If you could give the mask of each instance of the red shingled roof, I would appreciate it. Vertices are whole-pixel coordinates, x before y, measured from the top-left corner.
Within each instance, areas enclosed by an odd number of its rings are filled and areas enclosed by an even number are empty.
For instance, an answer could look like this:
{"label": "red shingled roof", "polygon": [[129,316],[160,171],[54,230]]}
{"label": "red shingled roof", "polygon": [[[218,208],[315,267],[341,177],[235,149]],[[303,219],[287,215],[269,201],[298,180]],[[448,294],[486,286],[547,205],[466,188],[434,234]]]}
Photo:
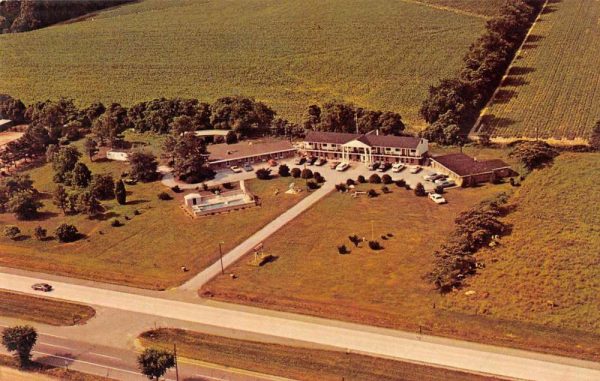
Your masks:
{"label": "red shingled roof", "polygon": [[433,157],[432,159],[456,174],[460,176],[468,176],[485,173],[490,173],[493,171],[509,167],[509,165],[502,160],[498,159],[479,161],[463,153],[455,153]]}
{"label": "red shingled roof", "polygon": [[209,155],[209,162],[212,162],[226,160],[234,160],[242,158],[257,156],[265,154],[269,154],[294,150],[293,146],[288,140],[272,139],[262,139],[260,140],[248,140],[233,144],[220,144],[208,145],[207,148]]}
{"label": "red shingled roof", "polygon": [[306,135],[304,141],[309,142],[327,143],[340,144],[344,144],[361,136],[360,134],[346,133],[331,132],[313,131],[309,131]]}

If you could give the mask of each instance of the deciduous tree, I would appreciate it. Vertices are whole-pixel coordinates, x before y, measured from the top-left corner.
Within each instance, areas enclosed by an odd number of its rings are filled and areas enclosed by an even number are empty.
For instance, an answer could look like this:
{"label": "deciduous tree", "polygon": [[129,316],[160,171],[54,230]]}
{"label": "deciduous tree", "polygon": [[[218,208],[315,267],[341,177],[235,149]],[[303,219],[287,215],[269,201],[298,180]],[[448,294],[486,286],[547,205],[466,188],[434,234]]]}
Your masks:
{"label": "deciduous tree", "polygon": [[27,325],[23,326],[16,326],[3,329],[2,338],[2,342],[8,352],[15,352],[15,356],[18,361],[21,368],[25,367],[30,363],[31,357],[31,352],[37,341],[37,332],[33,327]]}

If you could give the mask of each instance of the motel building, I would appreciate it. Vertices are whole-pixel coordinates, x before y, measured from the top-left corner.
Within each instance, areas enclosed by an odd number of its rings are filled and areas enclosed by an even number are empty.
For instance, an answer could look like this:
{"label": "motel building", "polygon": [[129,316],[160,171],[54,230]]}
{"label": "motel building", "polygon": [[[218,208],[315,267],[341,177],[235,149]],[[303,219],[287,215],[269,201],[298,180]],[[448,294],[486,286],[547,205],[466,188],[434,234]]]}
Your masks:
{"label": "motel building", "polygon": [[406,136],[379,135],[375,130],[365,134],[359,134],[311,131],[307,133],[301,148],[306,155],[339,160],[346,162],[352,161],[365,163],[367,165],[373,162],[413,164],[417,165],[424,164],[428,151],[428,141],[421,138]]}

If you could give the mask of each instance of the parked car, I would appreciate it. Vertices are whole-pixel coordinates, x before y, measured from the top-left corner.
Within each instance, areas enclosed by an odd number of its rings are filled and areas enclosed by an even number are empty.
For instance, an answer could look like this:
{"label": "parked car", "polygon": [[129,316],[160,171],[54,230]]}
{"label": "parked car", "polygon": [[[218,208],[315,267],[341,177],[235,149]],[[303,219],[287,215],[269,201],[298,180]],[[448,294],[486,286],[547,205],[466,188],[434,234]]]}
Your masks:
{"label": "parked car", "polygon": [[444,204],[447,202],[444,197],[437,193],[430,193],[429,196],[429,198],[433,201],[438,204]]}
{"label": "parked car", "polygon": [[275,159],[271,159],[269,160],[268,161],[268,165],[272,167],[278,166],[276,165],[278,164],[277,161]]}
{"label": "parked car", "polygon": [[294,164],[297,165],[302,165],[305,161],[306,160],[305,157],[304,157],[300,156],[302,157],[298,157],[294,160]]}
{"label": "parked car", "polygon": [[374,171],[378,169],[380,165],[381,164],[377,162],[373,162],[368,165],[368,170],[373,171]]}
{"label": "parked car", "polygon": [[405,168],[404,164],[400,163],[396,163],[392,165],[392,171],[396,173],[400,172]]}
{"label": "parked car", "polygon": [[378,172],[385,172],[391,168],[391,164],[387,163],[382,163],[377,169]]}
{"label": "parked car", "polygon": [[309,165],[309,166],[314,164],[317,160],[317,158],[313,156],[312,156],[307,159],[307,165]]}
{"label": "parked car", "polygon": [[51,289],[53,289],[51,285],[46,283],[36,283],[31,286],[33,290],[37,291],[48,292],[53,290]]}
{"label": "parked car", "polygon": [[451,187],[455,186],[457,184],[452,180],[443,179],[439,179],[435,181],[435,184],[444,188]]}
{"label": "parked car", "polygon": [[334,161],[330,162],[330,168],[332,169],[336,169],[337,167],[340,163],[339,161]]}
{"label": "parked car", "polygon": [[230,167],[230,170],[235,173],[241,173],[242,171],[242,170],[239,166],[235,166],[235,165]]}
{"label": "parked car", "polygon": [[348,163],[344,162],[343,162],[339,164],[335,167],[336,171],[342,172],[348,169],[351,166]]}
{"label": "parked car", "polygon": [[434,181],[439,174],[438,174],[434,172],[432,173],[430,173],[423,175],[423,179],[426,181]]}
{"label": "parked car", "polygon": [[315,165],[318,166],[322,166],[327,162],[326,159],[322,158],[320,158],[316,161]]}
{"label": "parked car", "polygon": [[410,173],[412,174],[416,174],[420,172],[422,168],[418,166],[411,166],[409,170]]}
{"label": "parked car", "polygon": [[254,171],[253,170],[253,168],[251,164],[247,163],[246,163],[243,165],[243,169],[248,172]]}

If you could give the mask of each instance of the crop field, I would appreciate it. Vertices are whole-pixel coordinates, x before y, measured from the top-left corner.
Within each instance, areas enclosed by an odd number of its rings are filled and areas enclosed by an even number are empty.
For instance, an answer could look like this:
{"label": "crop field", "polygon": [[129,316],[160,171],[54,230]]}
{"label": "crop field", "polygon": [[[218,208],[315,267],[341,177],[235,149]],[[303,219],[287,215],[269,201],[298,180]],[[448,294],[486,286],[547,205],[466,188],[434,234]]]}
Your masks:
{"label": "crop field", "polygon": [[[425,198],[418,198],[410,191],[393,187],[392,192],[373,198],[353,198],[346,194],[334,193],[324,199],[264,242],[266,253],[276,256],[276,260],[260,268],[248,266],[249,258],[244,258],[228,269],[238,277],[233,280],[228,276],[218,276],[200,290],[200,295],[224,301],[393,328],[487,343],[600,360],[600,340],[588,332],[565,332],[546,327],[542,321],[529,322],[452,308],[450,299],[440,295],[424,277],[431,268],[433,261],[433,251],[440,246],[454,226],[453,221],[457,214],[482,200],[513,188],[506,185],[488,186],[465,189],[454,189],[445,194],[449,204],[440,206]],[[373,235],[385,249],[377,251],[372,250],[363,242],[356,248],[347,237],[353,234],[370,239]],[[350,251],[348,255],[338,255],[337,246],[345,243]],[[510,287],[498,296],[509,298],[514,290]],[[384,240],[381,236],[393,234]],[[504,280],[498,287],[508,282]]]}
{"label": "crop field", "polygon": [[[103,12],[81,22],[54,26],[32,32],[0,36],[0,72],[2,91],[29,102],[62,96],[75,98],[82,106],[97,100],[107,103],[114,101],[127,105],[159,97],[193,97],[208,101],[224,96],[238,94],[254,97],[269,104],[282,116],[298,122],[308,105],[333,99],[351,102],[364,107],[399,112],[409,124],[417,127],[424,123],[417,113],[430,85],[442,78],[455,74],[468,47],[483,31],[485,18],[478,14],[461,13],[412,1],[365,0],[294,0],[290,1],[264,0],[240,1],[147,0]],[[473,0],[455,0],[457,8],[464,2],[467,8],[473,7]]]}
{"label": "crop field", "polygon": [[414,0],[414,1],[436,7],[462,13],[469,14],[478,15],[482,17],[489,17],[497,15],[501,7],[507,0],[431,0]]}
{"label": "crop field", "polygon": [[[119,205],[115,200],[101,201],[107,210],[103,217],[91,219],[84,215],[64,215],[52,202],[51,193],[57,185],[52,181],[53,173],[50,163],[28,172],[34,181],[34,187],[44,194],[42,214],[38,220],[28,221],[17,221],[12,214],[0,214],[0,226],[7,224],[18,225],[23,235],[16,241],[0,236],[0,265],[114,283],[124,284],[142,288],[163,289],[181,284],[217,259],[219,254],[219,241],[224,241],[223,252],[231,249],[306,196],[306,191],[297,195],[275,194],[275,188],[285,190],[290,181],[276,178],[268,181],[254,180],[247,182],[247,188],[262,200],[262,206],[220,215],[192,219],[180,207],[184,193],[176,194],[169,192],[176,198],[169,201],[160,201],[157,196],[159,192],[169,190],[159,182],[141,183],[126,187],[129,193],[127,205]],[[86,238],[66,245],[55,240],[39,241],[34,238],[32,232],[36,226],[43,226],[51,236],[60,223],[73,223]],[[121,172],[128,170],[128,164],[98,160],[92,163],[85,155],[81,159],[93,173],[112,173],[114,178],[119,178]],[[118,218],[123,226],[111,227],[112,218]],[[182,272],[180,266],[186,266],[190,271]]]}
{"label": "crop field", "polygon": [[78,324],[84,324],[95,315],[95,310],[88,306],[69,302],[59,301],[47,298],[31,296],[23,294],[0,290],[0,316],[14,318],[57,326],[70,326]]}
{"label": "crop field", "polygon": [[537,137],[556,140],[575,140],[580,143],[588,138],[594,125],[600,118],[600,71],[598,65],[600,56],[600,2],[593,0],[579,1],[552,1],[541,17],[541,21],[535,25],[518,58],[509,71],[508,76],[488,109],[482,122],[482,130],[495,137],[504,138]]}
{"label": "crop field", "polygon": [[477,313],[504,319],[516,319],[546,326],[550,329],[572,330],[581,334],[586,333],[600,342],[600,194],[597,190],[596,178],[590,173],[600,173],[600,154],[561,154],[550,168],[533,172],[516,192],[512,201],[517,207],[516,211],[506,217],[506,223],[512,226],[512,234],[502,239],[501,246],[492,250],[483,251],[480,256],[488,265],[470,280],[469,288],[477,293],[470,297],[458,292],[448,299],[448,308],[468,313]]}
{"label": "crop field", "polygon": [[273,375],[292,378],[296,380],[337,381],[341,379],[371,381],[369,380],[390,381],[394,380],[413,381],[433,381],[454,380],[473,381],[496,380],[496,378],[470,374],[459,371],[373,357],[365,355],[330,350],[312,349],[302,347],[236,339],[197,332],[178,329],[161,328],[142,333],[139,337],[141,344],[145,347],[159,348],[169,350],[176,344],[179,356],[186,358]]}

